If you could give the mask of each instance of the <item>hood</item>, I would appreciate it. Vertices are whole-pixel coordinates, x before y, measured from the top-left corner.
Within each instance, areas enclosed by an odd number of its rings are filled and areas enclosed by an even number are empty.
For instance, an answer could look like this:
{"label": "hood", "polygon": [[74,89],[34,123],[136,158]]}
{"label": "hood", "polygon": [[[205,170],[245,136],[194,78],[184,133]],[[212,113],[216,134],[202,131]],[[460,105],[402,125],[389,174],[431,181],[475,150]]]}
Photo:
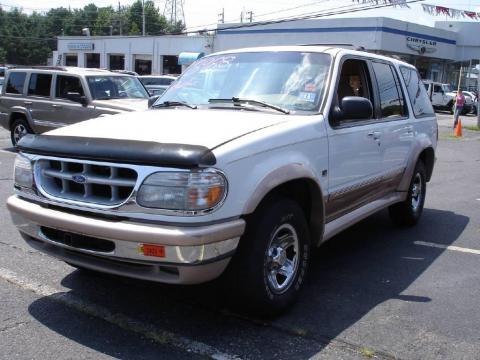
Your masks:
{"label": "hood", "polygon": [[72,136],[81,137],[118,139],[156,142],[161,143],[199,145],[212,149],[222,144],[252,132],[284,122],[293,115],[272,114],[263,112],[257,112],[233,110],[200,110],[178,109],[159,109],[139,112],[125,113],[93,119],[50,131],[46,135]]}
{"label": "hood", "polygon": [[127,98],[123,99],[99,100],[93,100],[93,105],[98,108],[103,108],[112,110],[127,111],[140,111],[148,109],[148,99],[134,99]]}

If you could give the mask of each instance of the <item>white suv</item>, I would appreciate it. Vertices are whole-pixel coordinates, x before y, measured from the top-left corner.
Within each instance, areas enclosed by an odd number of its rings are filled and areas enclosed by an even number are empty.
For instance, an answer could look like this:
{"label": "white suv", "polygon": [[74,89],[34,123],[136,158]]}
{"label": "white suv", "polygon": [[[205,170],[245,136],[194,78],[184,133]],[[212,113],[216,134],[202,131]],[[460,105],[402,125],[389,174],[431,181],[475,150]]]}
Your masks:
{"label": "white suv", "polygon": [[[428,81],[430,80],[424,80],[424,84],[431,101],[434,108],[440,110],[446,110],[453,114],[455,110],[455,104],[456,90],[453,90],[449,84],[444,84]],[[473,99],[468,93],[464,93],[465,98],[465,102],[462,110],[462,114],[466,114],[472,111],[474,106]]]}
{"label": "white suv", "polygon": [[176,284],[202,283],[224,275],[232,300],[241,302],[244,309],[272,313],[280,312],[294,301],[303,285],[309,267],[310,251],[349,226],[388,206],[393,221],[405,225],[414,225],[421,216],[428,182],[432,176],[437,140],[437,122],[425,89],[415,68],[407,63],[374,54],[332,47],[289,46],[246,49],[213,54],[197,61],[159,98],[151,110],[106,117],[80,123],[41,135],[26,135],[20,142],[15,167],[15,194],[7,201],[14,222],[26,241],[37,249],[79,267],[136,278]]}

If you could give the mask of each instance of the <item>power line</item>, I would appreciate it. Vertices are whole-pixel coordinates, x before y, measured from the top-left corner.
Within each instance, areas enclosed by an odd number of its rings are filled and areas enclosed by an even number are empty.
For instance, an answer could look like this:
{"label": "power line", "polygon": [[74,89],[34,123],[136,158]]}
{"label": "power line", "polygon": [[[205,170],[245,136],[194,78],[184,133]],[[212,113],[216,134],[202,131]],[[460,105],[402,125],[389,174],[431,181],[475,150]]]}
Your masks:
{"label": "power line", "polygon": [[[295,16],[275,19],[253,23],[245,23],[223,27],[220,29],[215,28],[206,30],[207,31],[220,31],[255,27],[256,26],[260,26],[290,22],[331,16],[370,10],[395,6],[395,4],[389,3],[385,3],[383,4],[377,4],[358,6],[344,6],[342,10],[338,11],[339,8],[335,11],[324,10],[324,11],[313,13],[306,13]],[[11,37],[15,38],[32,39],[53,40],[57,37],[46,38],[24,37],[15,37],[7,35],[0,35],[0,37]],[[403,4],[411,4],[426,1],[424,0],[408,0]],[[176,34],[197,34],[199,31],[186,31]],[[173,34],[159,34],[155,36],[159,36],[171,35]]]}

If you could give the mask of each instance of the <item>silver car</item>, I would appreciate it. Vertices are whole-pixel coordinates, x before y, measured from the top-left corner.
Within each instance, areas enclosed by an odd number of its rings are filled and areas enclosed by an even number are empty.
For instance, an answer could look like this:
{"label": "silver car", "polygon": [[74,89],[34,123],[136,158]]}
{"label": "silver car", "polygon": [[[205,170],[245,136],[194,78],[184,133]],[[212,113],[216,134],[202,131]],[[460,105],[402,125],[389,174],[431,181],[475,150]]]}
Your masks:
{"label": "silver car", "polygon": [[143,84],[147,89],[151,96],[160,95],[177,79],[175,76],[167,75],[160,76],[140,76],[138,77]]}
{"label": "silver car", "polygon": [[107,70],[67,67],[43,67],[41,68],[18,68],[7,71],[4,84],[0,98],[0,125],[11,132],[11,139],[14,146],[26,133],[43,133],[43,132],[107,114],[112,114],[147,109],[149,95],[145,88],[136,77],[112,72]]}

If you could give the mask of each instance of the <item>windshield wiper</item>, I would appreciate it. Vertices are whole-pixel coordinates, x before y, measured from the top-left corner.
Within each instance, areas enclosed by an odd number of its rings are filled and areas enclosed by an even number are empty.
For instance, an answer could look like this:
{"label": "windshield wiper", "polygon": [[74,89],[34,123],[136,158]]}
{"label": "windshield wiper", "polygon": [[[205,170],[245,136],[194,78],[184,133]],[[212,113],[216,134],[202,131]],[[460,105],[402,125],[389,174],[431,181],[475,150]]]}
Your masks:
{"label": "windshield wiper", "polygon": [[197,109],[197,107],[196,105],[192,105],[185,102],[177,101],[164,101],[164,102],[157,104],[152,105],[152,108],[172,107],[179,106],[183,106],[187,107],[191,109]]}
{"label": "windshield wiper", "polygon": [[256,105],[272,109],[281,112],[285,114],[289,114],[290,112],[289,110],[261,101],[253,99],[241,98],[237,97],[234,97],[230,98],[213,98],[208,100],[209,103],[221,103],[244,104],[249,104]]}

